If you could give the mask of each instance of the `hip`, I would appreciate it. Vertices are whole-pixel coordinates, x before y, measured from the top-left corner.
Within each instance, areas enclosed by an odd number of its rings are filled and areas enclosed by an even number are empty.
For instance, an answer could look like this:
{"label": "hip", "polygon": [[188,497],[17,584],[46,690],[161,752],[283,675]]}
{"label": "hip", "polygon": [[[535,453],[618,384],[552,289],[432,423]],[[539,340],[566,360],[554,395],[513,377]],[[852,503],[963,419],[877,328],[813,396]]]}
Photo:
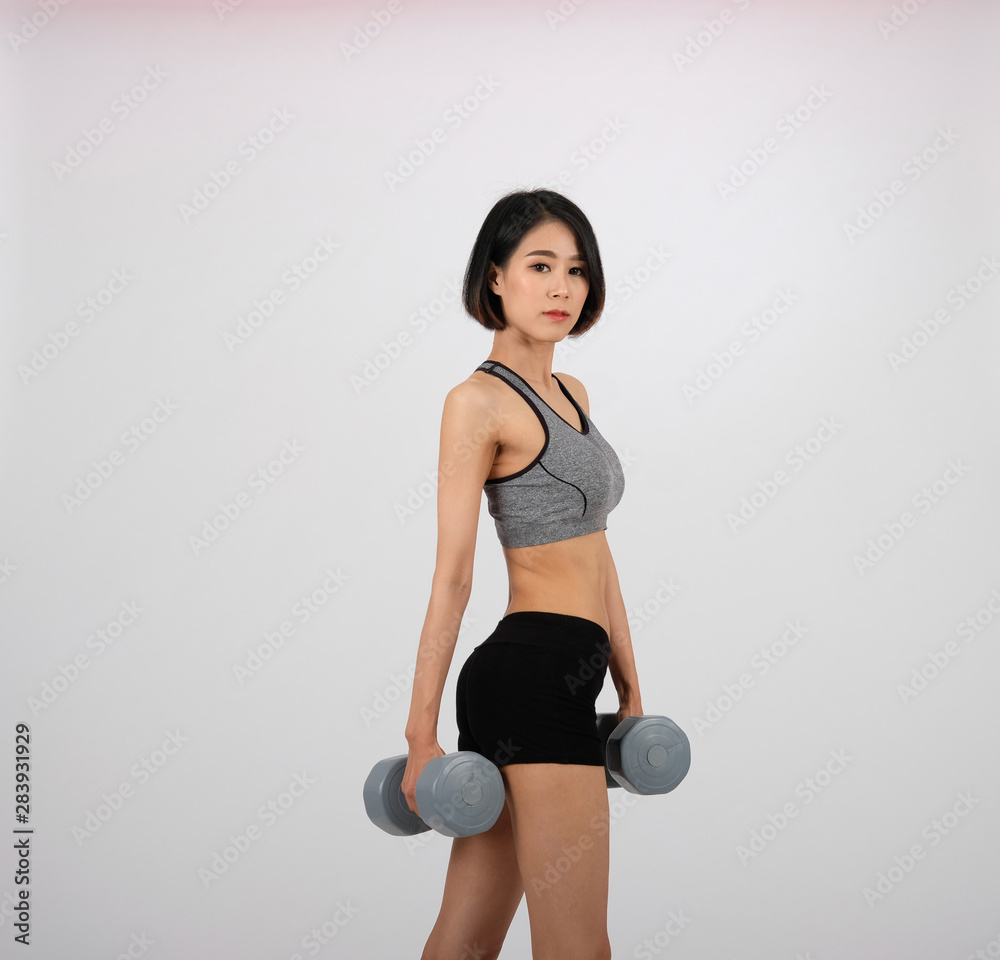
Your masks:
{"label": "hip", "polygon": [[578,703],[596,699],[606,675],[611,649],[608,634],[600,624],[586,618],[544,611],[514,611],[501,619],[492,633],[473,649],[463,667],[460,682],[469,684],[482,695],[489,693],[506,698],[516,695],[528,699],[562,700],[568,698]]}

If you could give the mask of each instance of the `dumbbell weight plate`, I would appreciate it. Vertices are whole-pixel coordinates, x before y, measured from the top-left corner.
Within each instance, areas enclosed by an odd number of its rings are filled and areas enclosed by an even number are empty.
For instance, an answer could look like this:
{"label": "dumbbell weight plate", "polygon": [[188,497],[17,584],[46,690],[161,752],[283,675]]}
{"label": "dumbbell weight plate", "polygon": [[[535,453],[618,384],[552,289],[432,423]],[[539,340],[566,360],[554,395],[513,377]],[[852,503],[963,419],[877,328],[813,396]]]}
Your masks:
{"label": "dumbbell weight plate", "polygon": [[503,781],[498,768],[488,759],[472,751],[461,751],[435,758],[427,763],[418,780],[416,788],[416,801],[425,821],[438,832],[450,837],[466,837],[484,832],[494,825],[502,810],[505,796]]}
{"label": "dumbbell weight plate", "polygon": [[398,836],[409,836],[425,832],[431,829],[425,822],[409,809],[401,789],[407,758],[407,754],[385,759],[375,764],[364,784],[364,804],[369,819],[387,833]]}
{"label": "dumbbell weight plate", "polygon": [[673,790],[685,777],[690,767],[690,743],[684,731],[668,718],[660,716],[628,717],[618,725],[609,737],[607,744],[607,769],[623,788],[632,793],[644,795],[662,794]]}

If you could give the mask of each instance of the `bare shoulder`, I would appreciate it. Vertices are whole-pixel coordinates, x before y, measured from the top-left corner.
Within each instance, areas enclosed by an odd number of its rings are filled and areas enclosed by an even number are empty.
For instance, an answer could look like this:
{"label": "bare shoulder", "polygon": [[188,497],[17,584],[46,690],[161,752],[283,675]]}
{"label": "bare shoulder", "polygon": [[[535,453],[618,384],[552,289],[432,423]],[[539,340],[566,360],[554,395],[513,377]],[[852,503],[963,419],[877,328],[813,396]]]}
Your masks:
{"label": "bare shoulder", "polygon": [[471,409],[482,408],[489,408],[495,405],[497,380],[482,371],[474,371],[469,377],[452,387],[446,396],[446,402],[450,401],[452,405]]}
{"label": "bare shoulder", "polygon": [[572,395],[584,410],[588,417],[590,416],[589,396],[582,382],[575,377],[566,373],[558,372],[555,375],[563,382]]}
{"label": "bare shoulder", "polygon": [[488,435],[496,434],[495,427],[498,421],[498,411],[500,404],[500,396],[497,392],[495,379],[479,371],[475,371],[468,378],[452,387],[447,393],[444,403],[444,419],[468,428],[485,427]]}

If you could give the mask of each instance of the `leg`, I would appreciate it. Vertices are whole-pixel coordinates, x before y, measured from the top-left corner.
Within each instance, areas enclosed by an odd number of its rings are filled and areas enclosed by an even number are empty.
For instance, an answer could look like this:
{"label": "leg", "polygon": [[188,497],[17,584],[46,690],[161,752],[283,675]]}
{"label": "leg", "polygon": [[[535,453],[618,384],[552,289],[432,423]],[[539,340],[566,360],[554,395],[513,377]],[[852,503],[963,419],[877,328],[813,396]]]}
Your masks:
{"label": "leg", "polygon": [[421,960],[496,960],[523,893],[514,847],[510,813],[506,802],[499,818],[489,831],[470,837],[452,839],[452,849],[440,912],[422,953]]}
{"label": "leg", "polygon": [[522,763],[502,766],[514,835],[514,844],[529,915],[533,960],[611,960],[611,950],[607,930],[607,916],[609,873],[609,808],[604,767],[580,764]]}

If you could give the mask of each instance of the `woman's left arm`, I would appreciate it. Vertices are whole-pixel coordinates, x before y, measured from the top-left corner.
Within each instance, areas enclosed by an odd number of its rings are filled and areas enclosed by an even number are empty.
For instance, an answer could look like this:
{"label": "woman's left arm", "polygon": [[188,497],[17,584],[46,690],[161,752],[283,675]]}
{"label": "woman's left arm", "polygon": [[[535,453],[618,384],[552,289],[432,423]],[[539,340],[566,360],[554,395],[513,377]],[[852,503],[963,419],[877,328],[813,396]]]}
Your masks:
{"label": "woman's left arm", "polygon": [[621,704],[616,716],[619,722],[629,716],[639,716],[643,714],[638,678],[631,641],[627,614],[618,579],[617,572],[610,549],[607,544],[607,561],[608,565],[605,592],[605,603],[609,618],[610,627],[609,632],[611,644],[608,667]]}
{"label": "woman's left arm", "polygon": [[[642,716],[642,706],[637,673],[632,647],[627,614],[610,548],[605,535],[604,541],[607,559],[607,575],[604,599],[609,618],[609,632],[611,645],[608,666],[613,682],[618,693],[620,705],[617,716],[619,722],[629,716]],[[590,414],[589,396],[583,384],[576,378],[564,373],[558,373],[558,378],[568,380],[572,390],[589,418]]]}

